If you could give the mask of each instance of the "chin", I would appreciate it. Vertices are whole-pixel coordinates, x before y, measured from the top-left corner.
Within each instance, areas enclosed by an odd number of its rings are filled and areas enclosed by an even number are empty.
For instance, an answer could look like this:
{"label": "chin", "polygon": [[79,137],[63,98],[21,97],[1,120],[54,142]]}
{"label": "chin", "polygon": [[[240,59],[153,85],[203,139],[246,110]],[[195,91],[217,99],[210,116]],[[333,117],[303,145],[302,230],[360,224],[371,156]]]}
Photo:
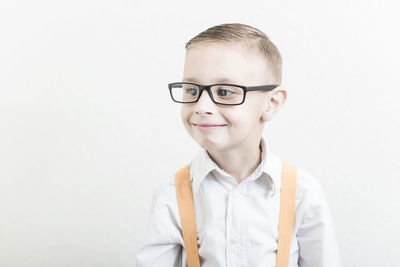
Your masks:
{"label": "chin", "polygon": [[208,151],[218,151],[222,149],[223,148],[223,144],[220,144],[222,143],[217,141],[219,140],[214,140],[206,139],[202,138],[204,139],[195,139],[198,145],[204,149]]}
{"label": "chin", "polygon": [[206,150],[215,150],[217,146],[217,144],[216,142],[211,140],[207,138],[196,138],[192,136],[199,146]]}

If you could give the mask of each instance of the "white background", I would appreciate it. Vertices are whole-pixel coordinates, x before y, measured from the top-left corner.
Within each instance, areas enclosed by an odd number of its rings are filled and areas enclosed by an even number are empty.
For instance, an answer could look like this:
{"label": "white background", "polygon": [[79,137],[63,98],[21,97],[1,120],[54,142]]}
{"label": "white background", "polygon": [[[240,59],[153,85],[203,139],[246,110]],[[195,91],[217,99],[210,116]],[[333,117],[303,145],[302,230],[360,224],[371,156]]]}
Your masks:
{"label": "white background", "polygon": [[278,47],[283,57],[283,85],[288,91],[288,98],[282,110],[266,128],[264,134],[275,154],[313,174],[320,182],[325,190],[333,216],[340,248],[345,266],[381,267],[398,266],[400,259],[398,248],[400,237],[399,159],[400,143],[399,105],[400,75],[399,5],[394,1],[208,1],[101,1],[87,0],[57,1],[50,0],[26,1],[13,0],[0,2],[0,267],[46,267],[135,266],[135,255],[145,235],[148,214],[153,191],[168,180],[178,168],[189,162],[199,149],[181,125],[178,105],[170,100],[166,83],[181,80],[186,41],[206,29],[220,23],[239,22],[254,26],[265,32]]}

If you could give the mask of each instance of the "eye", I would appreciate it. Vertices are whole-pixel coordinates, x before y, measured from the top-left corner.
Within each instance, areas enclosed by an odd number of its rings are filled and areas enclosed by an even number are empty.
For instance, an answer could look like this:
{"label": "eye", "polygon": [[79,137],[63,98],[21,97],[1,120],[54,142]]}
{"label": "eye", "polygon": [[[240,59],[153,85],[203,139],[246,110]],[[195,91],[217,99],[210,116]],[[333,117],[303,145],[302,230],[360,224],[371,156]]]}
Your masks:
{"label": "eye", "polygon": [[193,87],[191,88],[186,88],[185,90],[185,94],[188,94],[192,96],[197,96],[198,92],[198,89]]}
{"label": "eye", "polygon": [[219,96],[228,96],[235,93],[233,92],[235,91],[227,90],[229,89],[220,88],[217,92]]}

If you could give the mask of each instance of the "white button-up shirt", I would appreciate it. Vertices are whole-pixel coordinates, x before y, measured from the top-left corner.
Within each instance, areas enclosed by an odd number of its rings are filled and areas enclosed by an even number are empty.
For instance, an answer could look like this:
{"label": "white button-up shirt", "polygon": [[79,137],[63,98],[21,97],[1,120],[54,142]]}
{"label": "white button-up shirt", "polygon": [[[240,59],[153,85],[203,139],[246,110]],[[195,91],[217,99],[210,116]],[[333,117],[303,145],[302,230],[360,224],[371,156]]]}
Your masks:
{"label": "white button-up shirt", "polygon": [[[260,164],[248,178],[239,184],[234,177],[222,170],[209,156],[206,150],[202,149],[190,164],[190,174],[192,185],[196,218],[198,243],[201,267],[237,267],[241,266],[256,267],[271,267],[276,265],[276,253],[277,249],[282,161],[271,152],[263,137],[261,141],[262,151],[262,160]],[[330,213],[325,195],[318,181],[308,173],[298,168],[295,220],[289,262],[289,267],[338,267],[342,265]],[[138,267],[174,267],[187,266],[174,181],[172,176],[170,182],[158,188],[154,193],[147,237],[136,258]]]}

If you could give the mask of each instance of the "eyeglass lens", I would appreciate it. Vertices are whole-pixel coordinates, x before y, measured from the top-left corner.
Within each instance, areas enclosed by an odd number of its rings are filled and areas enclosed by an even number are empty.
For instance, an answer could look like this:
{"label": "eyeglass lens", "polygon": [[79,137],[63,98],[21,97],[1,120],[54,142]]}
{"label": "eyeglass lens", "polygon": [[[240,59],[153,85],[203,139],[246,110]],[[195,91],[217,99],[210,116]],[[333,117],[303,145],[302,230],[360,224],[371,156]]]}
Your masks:
{"label": "eyeglass lens", "polygon": [[[215,102],[223,104],[238,104],[242,102],[244,97],[244,90],[240,87],[229,85],[213,85],[211,89],[212,98],[214,98]],[[188,84],[174,84],[171,90],[173,99],[178,102],[189,103],[196,102],[199,96],[200,91],[200,87],[196,85]]]}

